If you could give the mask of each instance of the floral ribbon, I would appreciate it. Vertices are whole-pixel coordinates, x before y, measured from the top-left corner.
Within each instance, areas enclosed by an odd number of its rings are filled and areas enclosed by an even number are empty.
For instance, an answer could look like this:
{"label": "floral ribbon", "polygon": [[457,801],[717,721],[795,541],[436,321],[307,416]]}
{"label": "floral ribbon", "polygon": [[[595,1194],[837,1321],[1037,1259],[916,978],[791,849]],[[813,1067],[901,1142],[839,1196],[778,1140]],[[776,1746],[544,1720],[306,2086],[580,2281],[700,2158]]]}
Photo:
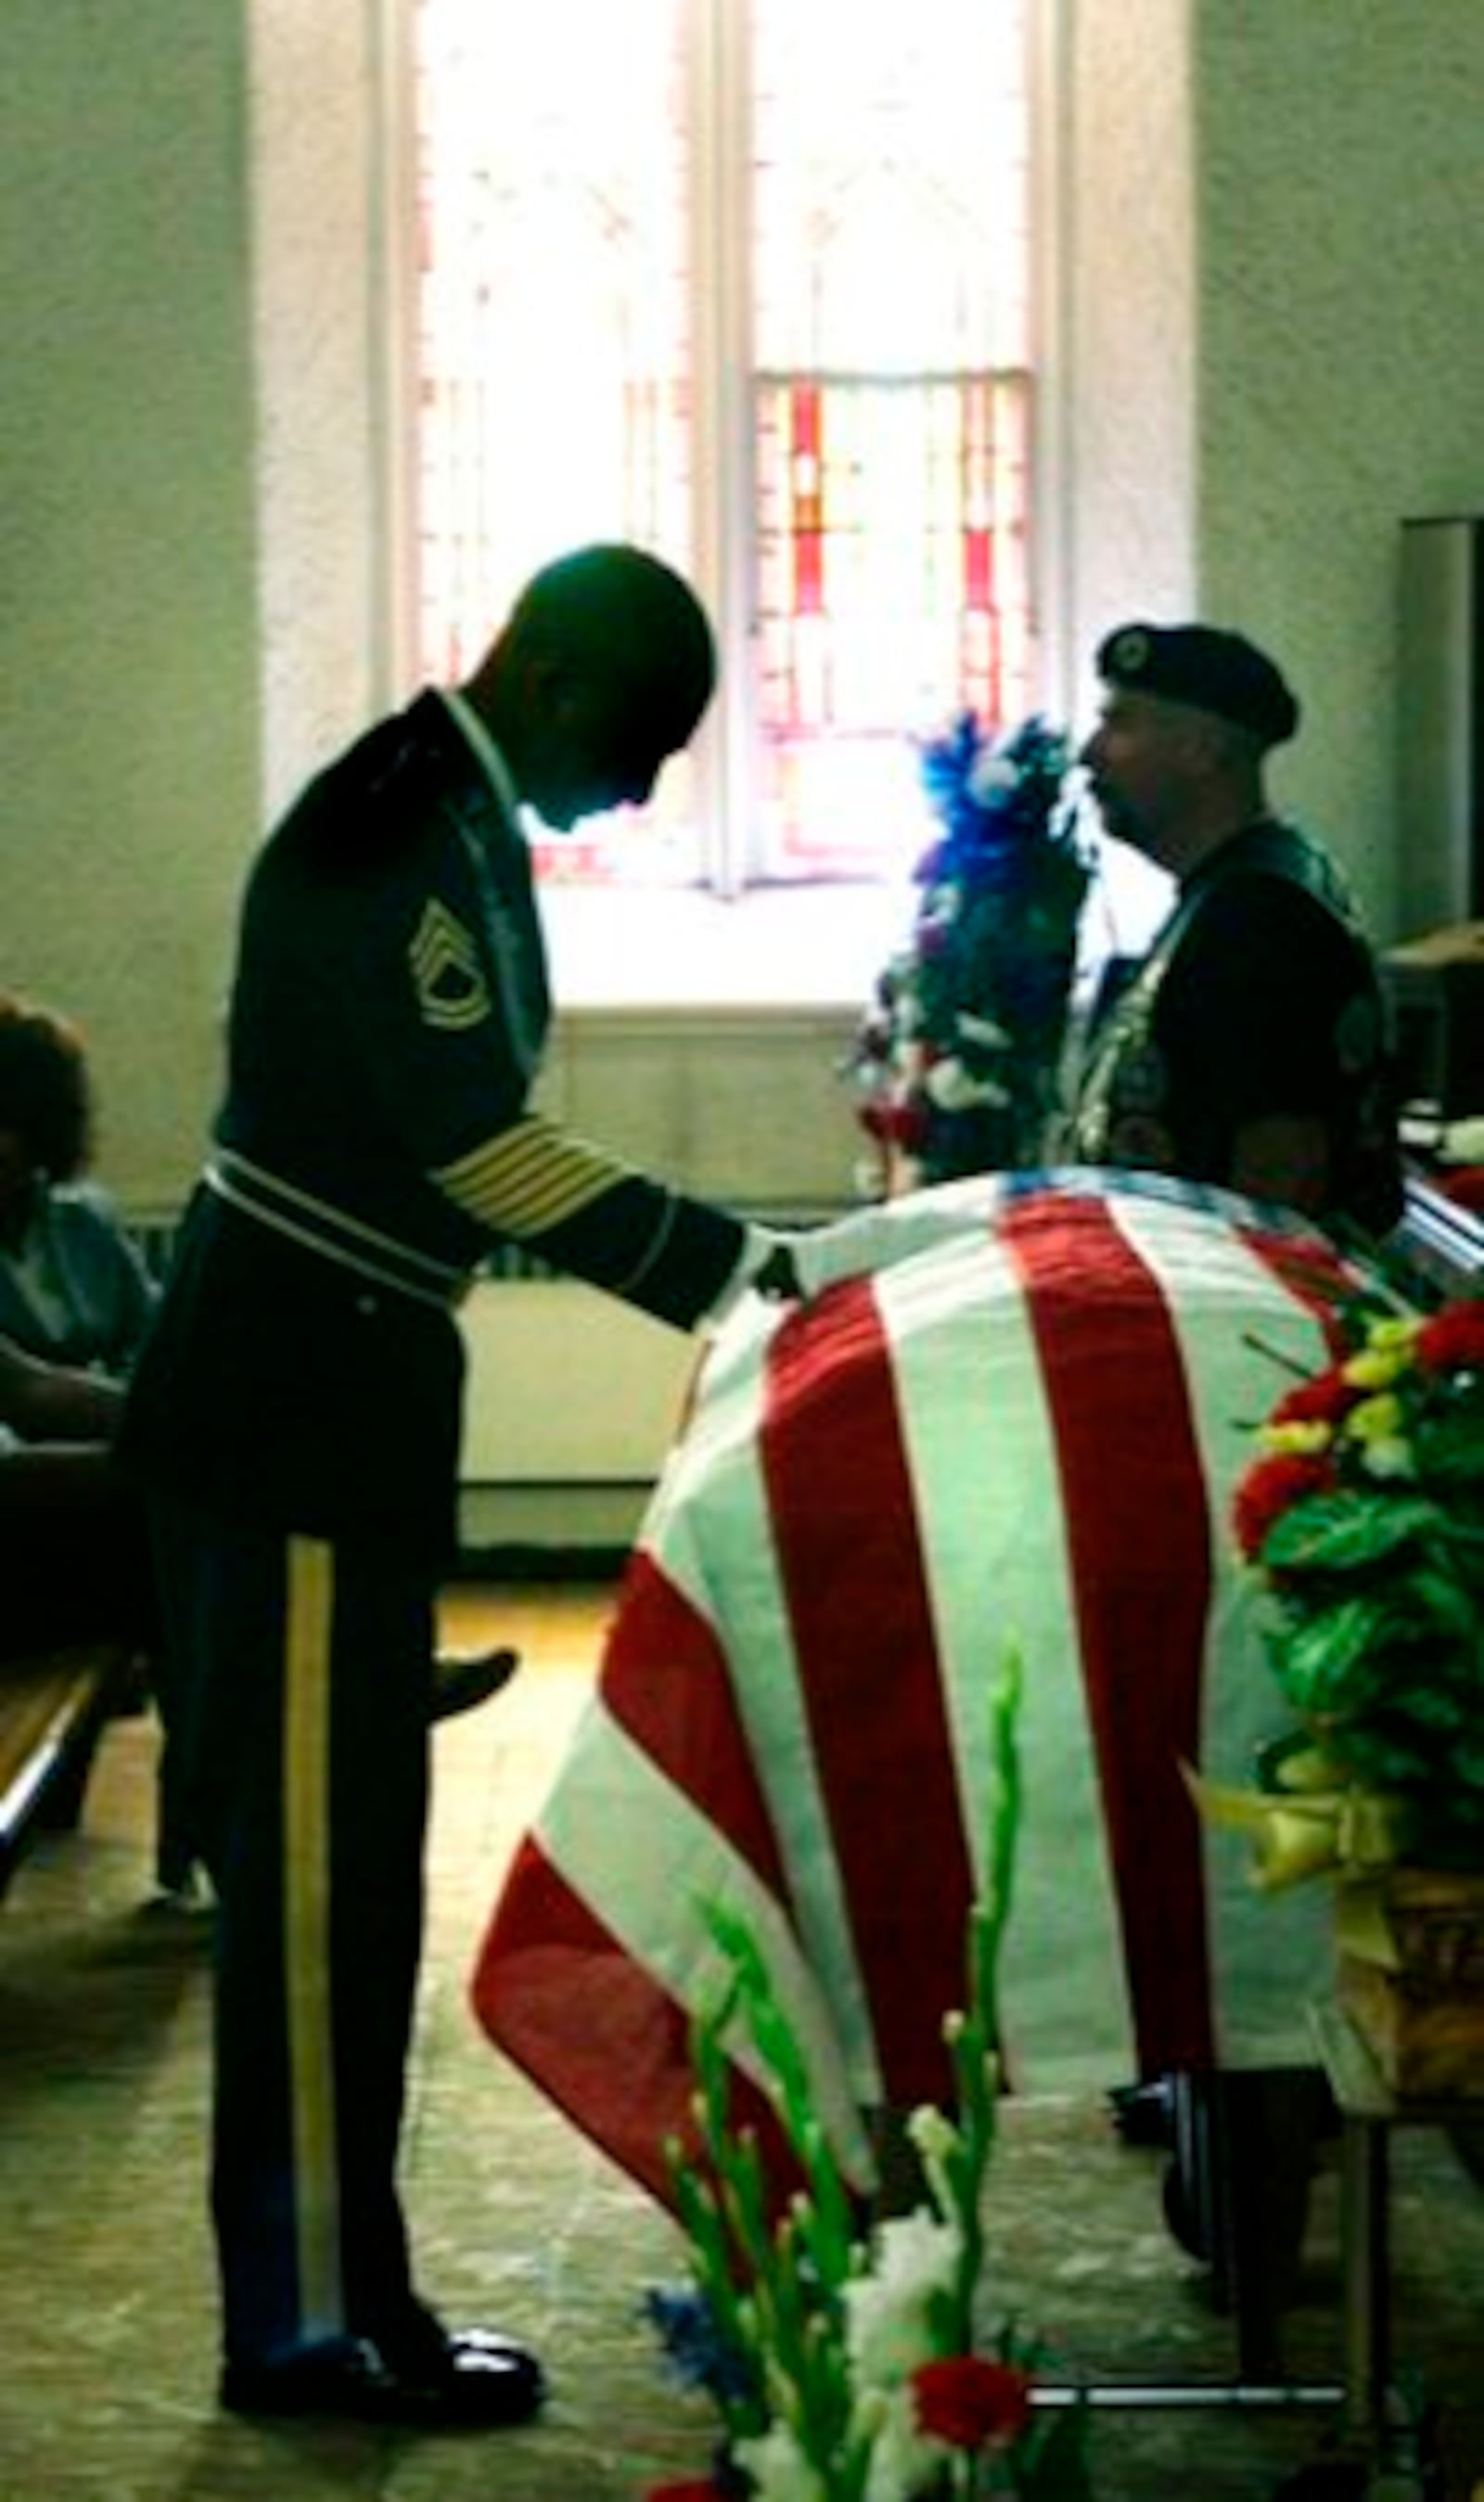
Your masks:
{"label": "floral ribbon", "polygon": [[1341,1880],[1336,1897],[1336,1939],[1343,1951],[1395,1968],[1398,1958],[1384,1916],[1385,1875],[1400,1856],[1408,1833],[1404,1808],[1397,1799],[1335,1779],[1333,1766],[1317,1750],[1291,1759],[1285,1767],[1286,1787],[1272,1791],[1240,1789],[1204,1780],[1189,1767],[1181,1767],[1197,1810],[1209,1823],[1246,1831],[1255,1844],[1252,1882],[1262,1892],[1276,1892],[1317,1876],[1335,1874]]}

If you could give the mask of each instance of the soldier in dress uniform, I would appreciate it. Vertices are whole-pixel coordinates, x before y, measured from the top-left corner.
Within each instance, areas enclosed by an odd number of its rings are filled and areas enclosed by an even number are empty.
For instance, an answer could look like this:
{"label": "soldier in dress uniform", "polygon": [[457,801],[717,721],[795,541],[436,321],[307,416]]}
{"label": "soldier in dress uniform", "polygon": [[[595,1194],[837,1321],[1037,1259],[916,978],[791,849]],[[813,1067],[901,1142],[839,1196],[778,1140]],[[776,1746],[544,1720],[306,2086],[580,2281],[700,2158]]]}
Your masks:
{"label": "soldier in dress uniform", "polygon": [[1082,759],[1107,829],[1170,873],[1178,890],[1169,915],[1090,1041],[1063,1146],[1074,1162],[1148,1167],[1216,1184],[1382,1234],[1401,1214],[1400,1159],[1383,1005],[1373,956],[1340,874],[1317,843],[1270,811],[1264,790],[1265,756],[1296,732],[1300,708],[1275,663],[1242,635],[1199,624],[1165,626],[1135,622],[1111,632],[1096,654],[1105,702]]}
{"label": "soldier in dress uniform", "polygon": [[462,1359],[454,1307],[494,1240],[508,1239],[685,1329],[755,1283],[790,1291],[794,1271],[782,1239],[653,1180],[528,1108],[551,1008],[522,803],[561,830],[587,813],[647,798],[665,757],[688,742],[713,692],[709,625],[686,584],[654,558],[622,544],[580,550],[533,578],[467,686],[423,693],[314,779],[259,854],[247,887],[231,1003],[225,1096],[165,1296],[133,1375],[119,1451],[148,1488],[186,1681],[175,1737],[190,1775],[192,1814],[219,1899],[212,2189],[223,2305],[222,2403],[249,2414],[331,2412],[425,2425],[519,2423],[541,2405],[544,2375],[531,2353],[494,2331],[445,2329],[415,2284],[394,2175],[422,1932],[429,1681],[436,1592],[454,1550]]}

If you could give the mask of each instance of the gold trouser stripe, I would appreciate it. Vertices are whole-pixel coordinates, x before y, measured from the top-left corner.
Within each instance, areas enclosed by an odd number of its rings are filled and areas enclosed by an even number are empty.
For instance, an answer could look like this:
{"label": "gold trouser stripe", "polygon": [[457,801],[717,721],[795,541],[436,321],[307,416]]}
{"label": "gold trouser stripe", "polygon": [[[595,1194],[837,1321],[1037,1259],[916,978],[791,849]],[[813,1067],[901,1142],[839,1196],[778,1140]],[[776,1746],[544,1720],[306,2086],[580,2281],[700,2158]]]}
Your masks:
{"label": "gold trouser stripe", "polygon": [[301,2333],[306,2337],[339,2334],[345,2326],[341,2260],[340,2199],[330,1993],[329,1916],[330,1911],[329,1804],[330,1660],[334,1596],[333,1551],[325,1542],[296,1536],[288,1540],[284,1718],[285,1805],[284,1938],[294,2203]]}
{"label": "gold trouser stripe", "polygon": [[509,1130],[436,1171],[433,1176],[457,1203],[484,1223],[516,1237],[537,1237],[633,1176],[633,1167],[596,1146],[569,1134],[540,1115],[526,1115]]}

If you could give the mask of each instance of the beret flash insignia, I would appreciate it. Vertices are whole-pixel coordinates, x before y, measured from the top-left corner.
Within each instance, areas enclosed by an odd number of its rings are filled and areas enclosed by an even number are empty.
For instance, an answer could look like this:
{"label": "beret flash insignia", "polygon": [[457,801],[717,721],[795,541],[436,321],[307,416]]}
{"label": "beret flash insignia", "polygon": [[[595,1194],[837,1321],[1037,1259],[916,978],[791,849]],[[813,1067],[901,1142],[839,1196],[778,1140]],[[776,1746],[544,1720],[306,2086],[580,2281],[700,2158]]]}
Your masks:
{"label": "beret flash insignia", "polygon": [[1139,680],[1148,664],[1150,654],[1149,636],[1141,627],[1133,626],[1120,631],[1109,644],[1107,654],[1112,672],[1120,679],[1131,683]]}

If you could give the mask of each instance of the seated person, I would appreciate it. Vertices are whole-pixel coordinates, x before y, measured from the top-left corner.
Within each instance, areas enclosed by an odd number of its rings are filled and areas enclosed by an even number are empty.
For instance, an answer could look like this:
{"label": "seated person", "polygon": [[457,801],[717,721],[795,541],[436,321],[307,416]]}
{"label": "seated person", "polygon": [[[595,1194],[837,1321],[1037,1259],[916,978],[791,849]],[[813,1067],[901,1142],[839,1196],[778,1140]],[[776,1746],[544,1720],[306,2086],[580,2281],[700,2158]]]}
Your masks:
{"label": "seated person", "polygon": [[[169,1672],[143,1503],[111,1456],[127,1373],[153,1310],[157,1290],[106,1192],[88,1177],[95,1116],[85,1043],[76,1025],[34,1002],[0,992],[0,1524],[6,1548],[5,1606],[0,1617],[0,1659],[74,1642],[118,1642],[136,1655],[168,1722]],[[516,1655],[501,1650],[439,1662],[432,1709],[438,1718],[483,1700],[509,1679]],[[156,1870],[164,1893],[188,1894],[194,1857],[173,1791],[168,1733],[161,1759]]]}
{"label": "seated person", "polygon": [[[121,1382],[153,1308],[154,1286],[105,1193],[85,1177],[91,1150],[92,1102],[85,1048],[78,1028],[37,1003],[0,993],[0,1505],[8,1560],[0,1649],[7,1657],[72,1642],[118,1642],[132,1652],[156,1691],[163,1672],[163,1645],[143,1505],[113,1464],[110,1446],[122,1403]],[[163,1767],[156,1867],[162,1887],[175,1892],[187,1882],[191,1854],[172,1835]]]}
{"label": "seated person", "polygon": [[0,1338],[0,1517],[6,1543],[5,1607],[0,1617],[0,1657],[14,1657],[54,1646],[93,1640],[121,1642],[144,1661],[158,1651],[159,1625],[143,1519],[136,1495],[114,1466],[109,1445],[122,1394],[118,1382],[84,1370],[39,1361],[9,1339]]}

